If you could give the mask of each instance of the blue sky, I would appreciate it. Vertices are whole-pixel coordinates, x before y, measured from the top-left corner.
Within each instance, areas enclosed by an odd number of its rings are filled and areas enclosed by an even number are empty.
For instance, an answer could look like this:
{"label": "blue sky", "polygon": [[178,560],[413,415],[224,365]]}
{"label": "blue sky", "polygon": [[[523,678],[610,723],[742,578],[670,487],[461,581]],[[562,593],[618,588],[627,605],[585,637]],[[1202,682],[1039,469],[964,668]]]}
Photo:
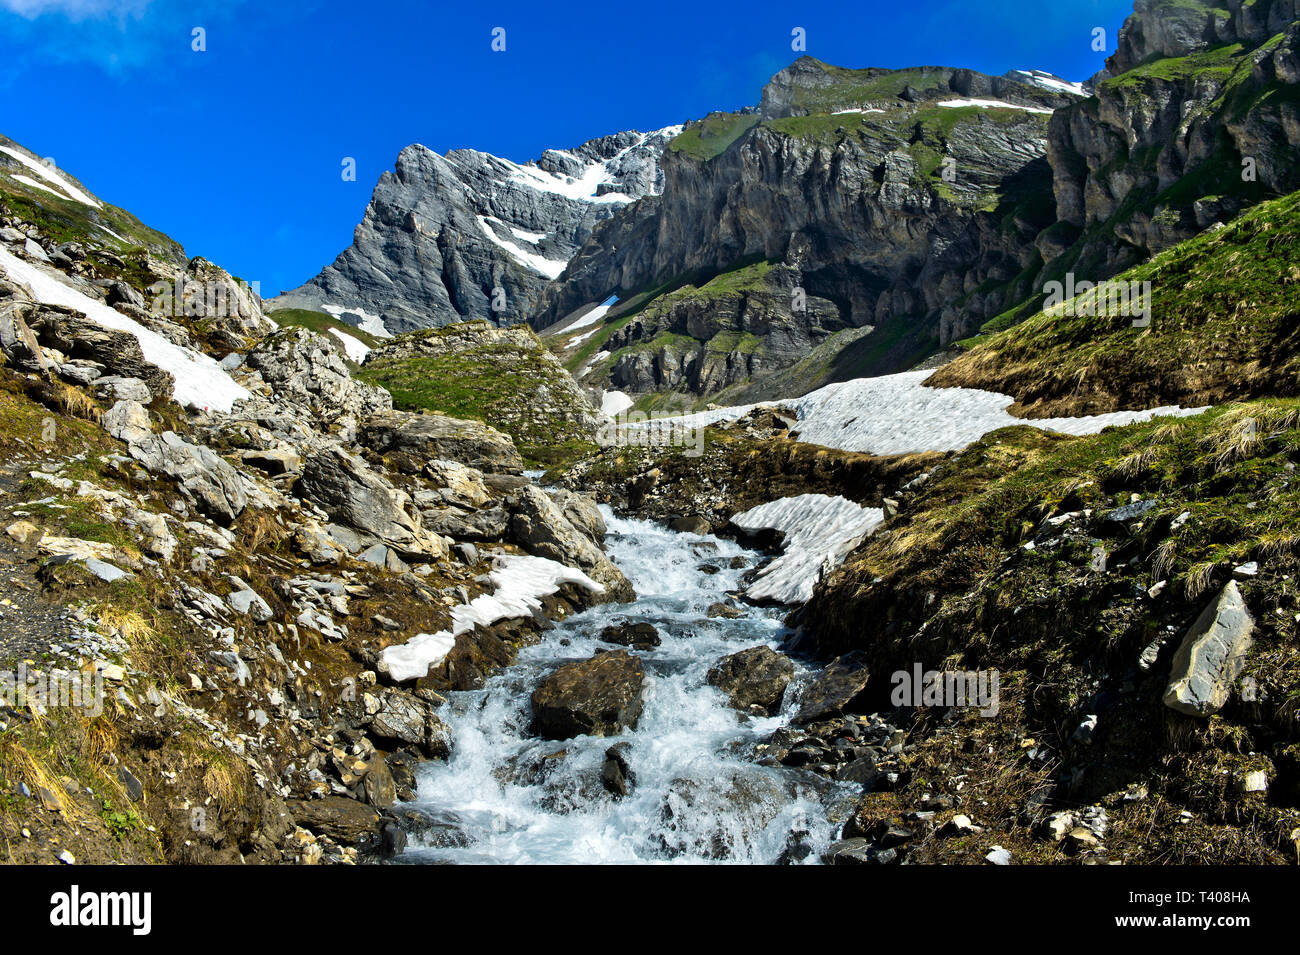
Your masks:
{"label": "blue sky", "polygon": [[[1012,0],[915,2],[746,0],[745,4],[666,1],[656,3],[500,2],[489,5],[357,0],[290,3],[196,0],[0,0],[0,132],[58,163],[99,195],[245,279],[260,281],[265,297],[309,279],[348,245],[377,178],[412,141],[439,151],[469,146],[521,161],[620,129],[653,129],[757,102],[763,82],[793,59],[791,30],[803,26],[809,54],[844,67],[952,65],[998,74],[1013,68],[1039,68],[1079,81],[1100,69],[1105,55],[1092,50],[1092,30],[1103,27],[1110,52],[1132,0]],[[344,156],[356,158],[357,182],[344,182],[339,173]],[[506,51],[491,51],[493,28],[505,28]],[[194,28],[206,30],[206,52],[192,50]]]}

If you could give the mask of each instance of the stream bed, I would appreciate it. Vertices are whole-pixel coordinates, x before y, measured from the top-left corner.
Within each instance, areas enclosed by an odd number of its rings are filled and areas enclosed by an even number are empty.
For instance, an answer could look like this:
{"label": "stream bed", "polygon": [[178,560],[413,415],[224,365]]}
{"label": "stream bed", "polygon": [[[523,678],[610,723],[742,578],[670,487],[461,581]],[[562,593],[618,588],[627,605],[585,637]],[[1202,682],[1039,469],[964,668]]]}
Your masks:
{"label": "stream bed", "polygon": [[[739,714],[705,678],[709,669],[724,656],[761,643],[777,649],[788,635],[779,609],[747,607],[741,619],[706,619],[707,608],[738,588],[740,577],[762,557],[726,539],[674,532],[651,522],[617,518],[604,508],[609,555],[633,583],[639,598],[630,604],[602,604],[559,623],[478,690],[452,693],[439,714],[453,729],[454,748],[448,761],[422,764],[416,801],[401,806],[424,817],[398,862],[412,864],[467,863],[572,863],[691,862],[736,863],[817,862],[860,788],[835,782],[807,771],[757,765],[752,748],[787,721],[805,673],[798,669],[778,716],[755,718]],[[663,641],[657,649],[636,652],[646,669],[644,708],[636,729],[611,738],[582,736],[558,742],[531,735],[531,694],[542,678],[561,664],[615,648],[597,639],[606,625],[642,622],[653,624]],[[607,751],[618,745],[632,778],[628,795],[615,797],[600,780]]]}

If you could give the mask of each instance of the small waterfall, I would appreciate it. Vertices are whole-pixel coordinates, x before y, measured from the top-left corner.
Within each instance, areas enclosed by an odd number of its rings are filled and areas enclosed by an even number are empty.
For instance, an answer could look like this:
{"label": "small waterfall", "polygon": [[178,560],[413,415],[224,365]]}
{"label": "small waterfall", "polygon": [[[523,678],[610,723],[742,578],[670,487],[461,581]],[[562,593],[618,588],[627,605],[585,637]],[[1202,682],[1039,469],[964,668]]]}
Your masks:
{"label": "small waterfall", "polygon": [[[749,608],[742,619],[706,619],[707,606],[726,597],[758,556],[725,539],[673,532],[649,522],[616,518],[606,509],[609,554],[632,581],[639,596],[635,603],[602,605],[561,622],[479,690],[453,693],[440,713],[455,732],[452,758],[422,766],[417,802],[402,806],[424,817],[399,863],[571,863],[694,862],[775,863],[783,857],[812,862],[832,839],[837,825],[828,820],[851,804],[855,789],[803,771],[759,766],[751,759],[752,746],[786,721],[787,714],[757,719],[740,716],[706,680],[707,671],[720,657],[760,643],[778,648],[787,634],[778,611]],[[605,625],[647,621],[659,630],[662,646],[640,654],[647,673],[644,710],[636,730],[611,738],[580,737],[558,742],[530,736],[530,695],[542,677],[564,662],[587,658],[603,646],[597,638]],[[600,774],[607,749],[619,743],[636,780],[627,796],[615,799],[602,785]]]}

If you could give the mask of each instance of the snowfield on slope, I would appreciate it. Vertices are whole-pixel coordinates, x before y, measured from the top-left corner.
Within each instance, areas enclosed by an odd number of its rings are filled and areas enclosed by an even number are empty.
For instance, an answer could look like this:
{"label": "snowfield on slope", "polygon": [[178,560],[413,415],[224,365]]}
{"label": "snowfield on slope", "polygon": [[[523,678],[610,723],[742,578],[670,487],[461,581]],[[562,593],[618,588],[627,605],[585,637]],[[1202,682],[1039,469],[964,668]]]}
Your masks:
{"label": "snowfield on slope", "polygon": [[34,159],[13,148],[0,146],[0,151],[35,172],[39,177],[59,187],[67,195],[62,195],[23,176],[14,177],[64,198],[70,198],[79,203],[95,208],[102,208],[102,204],[73,185],[57,172],[53,166]]}
{"label": "snowfield on slope", "polygon": [[554,594],[565,584],[572,583],[596,593],[603,592],[604,587],[579,570],[546,558],[530,556],[504,555],[497,557],[495,568],[489,576],[495,592],[477,596],[470,603],[457,606],[451,611],[452,623],[450,630],[417,634],[405,643],[387,647],[380,656],[392,679],[400,681],[424,677],[430,668],[440,663],[455,645],[455,637],[480,625],[485,627],[506,619],[529,616],[541,609],[540,598]]}
{"label": "snowfield on slope", "polygon": [[744,592],[755,601],[773,601],[783,604],[802,604],[811,599],[814,587],[823,574],[837,567],[854,547],[883,521],[883,509],[863,507],[842,497],[819,494],[806,494],[775,500],[731,517],[732,524],[750,533],[767,528],[783,533],[783,553],[763,568]]}
{"label": "snowfield on slope", "polygon": [[339,340],[348,359],[357,364],[362,364],[371,349],[359,339],[339,329],[331,327],[328,331]]}
{"label": "snowfield on slope", "polygon": [[1074,435],[1094,434],[1109,426],[1122,425],[1159,416],[1187,416],[1201,413],[1206,408],[1186,409],[1170,406],[1140,411],[1122,411],[1093,416],[1031,419],[1014,417],[1005,411],[1015,399],[1003,394],[968,388],[931,388],[922,384],[933,372],[924,370],[830,384],[801,398],[729,407],[668,419],[689,428],[741,418],[756,408],[794,407],[800,441],[843,450],[882,455],[962,449],[989,432],[1018,424]]}
{"label": "snowfield on slope", "polygon": [[175,382],[173,392],[174,401],[183,406],[229,413],[235,401],[250,397],[250,393],[230,377],[212,358],[177,345],[105,304],[91,298],[56,278],[51,273],[18,259],[6,250],[0,248],[0,266],[12,280],[27,285],[37,301],[43,304],[69,307],[83,313],[92,321],[108,329],[128,332],[136,338],[146,360],[173,375]]}

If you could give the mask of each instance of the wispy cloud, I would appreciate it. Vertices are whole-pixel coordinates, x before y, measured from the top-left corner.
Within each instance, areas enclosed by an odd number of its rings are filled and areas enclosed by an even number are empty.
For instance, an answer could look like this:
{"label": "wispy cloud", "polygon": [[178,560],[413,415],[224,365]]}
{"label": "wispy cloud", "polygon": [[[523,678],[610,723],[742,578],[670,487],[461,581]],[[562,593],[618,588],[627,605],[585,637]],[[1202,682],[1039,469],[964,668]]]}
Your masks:
{"label": "wispy cloud", "polygon": [[91,65],[116,78],[156,65],[170,52],[178,56],[189,54],[192,28],[201,26],[207,29],[230,23],[245,0],[0,0],[0,85],[11,85],[32,73],[63,65]]}
{"label": "wispy cloud", "polygon": [[121,19],[141,16],[150,5],[151,0],[0,0],[0,9],[30,20],[47,15],[60,15],[73,22],[107,18]]}

